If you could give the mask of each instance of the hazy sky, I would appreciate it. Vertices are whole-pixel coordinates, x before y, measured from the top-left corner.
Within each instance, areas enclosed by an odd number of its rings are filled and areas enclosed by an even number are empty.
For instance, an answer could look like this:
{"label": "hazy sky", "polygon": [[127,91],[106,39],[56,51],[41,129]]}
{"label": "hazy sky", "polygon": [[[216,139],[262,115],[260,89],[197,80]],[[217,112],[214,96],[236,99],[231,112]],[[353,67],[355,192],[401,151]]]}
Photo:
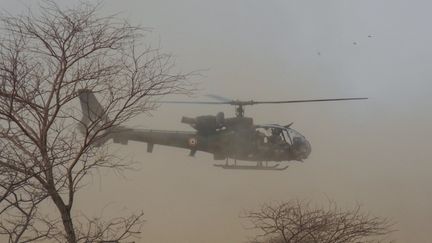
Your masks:
{"label": "hazy sky", "polygon": [[[81,193],[76,210],[96,215],[106,206],[105,210],[144,211],[147,221],[140,242],[171,242],[188,243],[245,242],[250,234],[243,226],[245,222],[238,217],[242,209],[256,208],[260,203],[298,198],[322,202],[330,198],[347,208],[360,202],[372,214],[388,217],[397,223],[394,238],[401,242],[430,242],[430,230],[432,218],[432,167],[431,160],[432,112],[432,31],[430,27],[432,3],[428,1],[376,0],[299,0],[295,1],[223,0],[214,1],[194,0],[171,1],[151,0],[106,0],[102,13],[119,12],[130,21],[154,29],[149,39],[158,40],[163,50],[176,56],[178,68],[185,71],[204,69],[202,77],[196,78],[202,88],[197,95],[213,94],[240,99],[271,100],[365,96],[370,100],[336,103],[318,103],[248,107],[245,114],[254,117],[256,123],[294,123],[293,127],[303,133],[312,144],[312,154],[305,163],[294,164],[283,172],[222,170],[211,165],[215,162],[209,154],[197,153],[195,158],[187,157],[188,151],[156,145],[153,154],[145,153],[145,144],[131,143],[127,146],[114,146],[122,154],[132,154],[140,169],[126,174],[124,178],[106,173],[94,177],[94,183]],[[186,125],[180,124],[181,115],[194,116],[224,111],[227,116],[233,115],[232,107],[164,105],[150,117],[139,117],[132,122],[138,127],[179,130],[191,130]],[[31,1],[0,0],[0,7],[11,12],[20,12]]]}

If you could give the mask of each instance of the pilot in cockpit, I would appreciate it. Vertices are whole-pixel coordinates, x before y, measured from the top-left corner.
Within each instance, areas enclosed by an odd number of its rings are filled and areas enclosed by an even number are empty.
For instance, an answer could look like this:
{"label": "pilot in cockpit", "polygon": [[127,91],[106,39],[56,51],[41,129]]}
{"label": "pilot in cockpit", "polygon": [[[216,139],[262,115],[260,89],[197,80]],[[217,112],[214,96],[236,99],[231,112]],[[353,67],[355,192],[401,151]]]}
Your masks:
{"label": "pilot in cockpit", "polygon": [[282,131],[279,129],[274,128],[272,129],[271,130],[271,136],[269,136],[269,142],[273,144],[283,144],[284,142],[282,136]]}

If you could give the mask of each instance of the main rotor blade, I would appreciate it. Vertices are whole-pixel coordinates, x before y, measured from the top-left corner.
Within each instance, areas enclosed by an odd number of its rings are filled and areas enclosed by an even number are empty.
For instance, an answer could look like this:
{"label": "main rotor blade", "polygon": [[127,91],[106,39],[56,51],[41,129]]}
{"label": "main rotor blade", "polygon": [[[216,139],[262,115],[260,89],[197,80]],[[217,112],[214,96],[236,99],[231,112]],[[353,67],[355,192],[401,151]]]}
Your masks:
{"label": "main rotor blade", "polygon": [[222,102],[229,102],[233,101],[232,99],[228,99],[228,98],[217,95],[212,94],[208,94],[205,96],[212,98],[216,100],[218,100]]}
{"label": "main rotor blade", "polygon": [[277,101],[252,101],[254,100],[247,101],[231,100],[218,102],[208,101],[157,101],[154,103],[166,103],[187,104],[202,104],[219,105],[223,104],[245,106],[259,104],[274,104],[295,103],[317,102],[337,101],[358,100],[364,100],[369,98],[337,98],[335,99],[315,99],[299,100]]}
{"label": "main rotor blade", "polygon": [[274,104],[291,103],[296,103],[315,102],[321,102],[334,101],[338,101],[357,100],[364,100],[369,98],[361,97],[363,98],[342,98],[324,99],[316,99],[298,100],[279,101],[252,101],[251,104]]}
{"label": "main rotor blade", "polygon": [[185,104],[212,104],[216,105],[223,104],[232,104],[229,102],[222,102],[202,101],[157,101],[154,103],[168,103]]}

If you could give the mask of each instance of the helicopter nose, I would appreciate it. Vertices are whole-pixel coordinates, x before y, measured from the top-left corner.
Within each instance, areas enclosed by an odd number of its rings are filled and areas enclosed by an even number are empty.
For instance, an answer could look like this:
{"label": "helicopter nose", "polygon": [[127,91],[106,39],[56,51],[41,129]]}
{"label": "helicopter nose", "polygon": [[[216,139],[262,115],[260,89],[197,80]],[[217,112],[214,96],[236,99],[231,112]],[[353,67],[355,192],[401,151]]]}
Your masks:
{"label": "helicopter nose", "polygon": [[309,141],[305,140],[305,150],[304,148],[305,152],[304,150],[305,160],[311,153],[311,143],[310,145]]}
{"label": "helicopter nose", "polygon": [[305,159],[310,155],[311,151],[311,146],[309,142],[305,139],[301,139],[303,140],[298,140],[293,143],[290,149],[291,153],[295,160],[299,160],[300,161]]}

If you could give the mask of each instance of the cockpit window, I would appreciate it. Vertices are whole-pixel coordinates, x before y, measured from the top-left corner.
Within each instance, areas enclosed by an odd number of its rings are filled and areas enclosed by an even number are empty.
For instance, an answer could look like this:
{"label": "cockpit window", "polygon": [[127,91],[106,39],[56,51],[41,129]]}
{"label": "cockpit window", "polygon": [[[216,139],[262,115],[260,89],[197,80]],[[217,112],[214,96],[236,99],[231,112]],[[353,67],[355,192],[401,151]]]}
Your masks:
{"label": "cockpit window", "polygon": [[292,144],[294,139],[297,138],[303,140],[305,139],[303,135],[302,135],[298,132],[295,130],[291,128],[287,128],[283,130],[283,134],[285,137],[286,141]]}
{"label": "cockpit window", "polygon": [[258,126],[256,130],[257,130],[257,134],[261,134],[261,135],[264,139],[265,143],[269,142],[278,143],[287,143],[291,145],[296,141],[305,141],[307,142],[304,136],[295,130],[294,129],[281,126],[275,124],[275,125],[269,124],[271,125],[266,125]]}
{"label": "cockpit window", "polygon": [[258,128],[257,130],[257,134],[261,134],[260,135],[263,139],[264,143],[281,144],[285,143],[289,143],[289,139],[288,141],[287,138],[283,133],[283,129],[268,127],[270,128]]}
{"label": "cockpit window", "polygon": [[292,139],[287,130],[284,130],[283,133],[284,136],[286,141],[290,143],[291,145],[292,143]]}

